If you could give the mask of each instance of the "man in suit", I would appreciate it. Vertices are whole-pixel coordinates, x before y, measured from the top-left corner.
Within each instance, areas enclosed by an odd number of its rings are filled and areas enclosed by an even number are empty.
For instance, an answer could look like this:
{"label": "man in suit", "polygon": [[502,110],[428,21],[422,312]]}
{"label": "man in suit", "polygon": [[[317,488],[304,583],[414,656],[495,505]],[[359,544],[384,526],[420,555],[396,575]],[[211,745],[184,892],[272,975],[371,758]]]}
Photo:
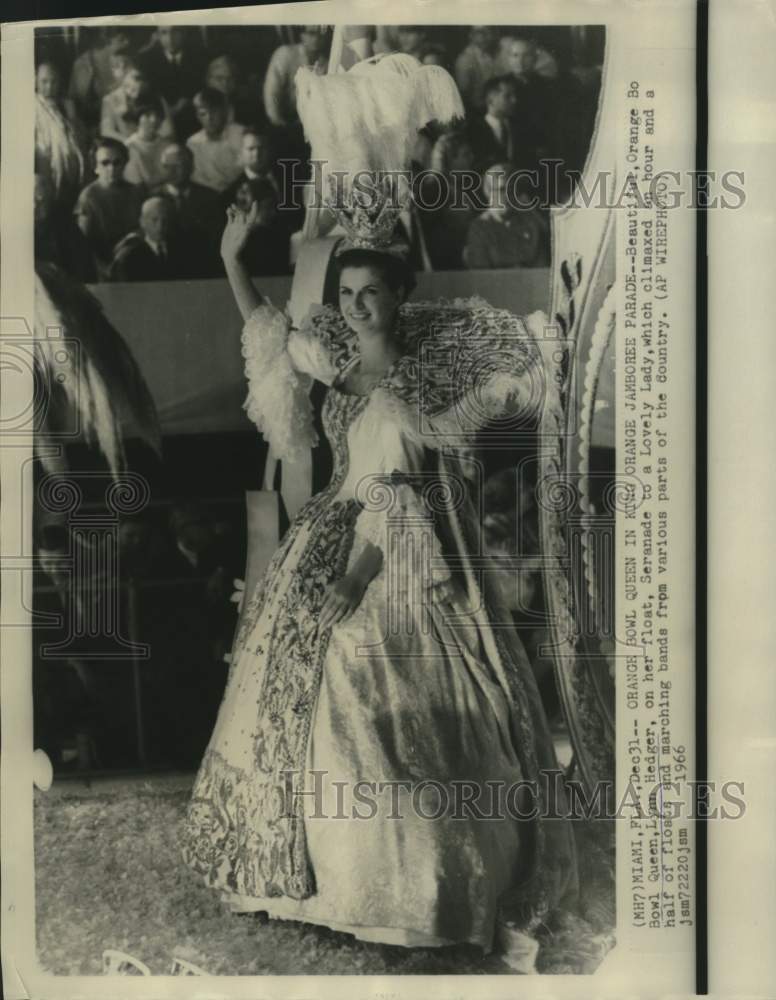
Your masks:
{"label": "man in suit", "polygon": [[537,55],[536,44],[530,36],[516,35],[507,40],[504,45],[504,59],[508,70],[507,75],[514,85],[515,101],[512,114],[513,124],[521,144],[520,154],[515,161],[518,167],[536,169],[544,159],[563,158],[563,144],[560,126],[561,96],[556,83],[536,73]]}
{"label": "man in suit", "polygon": [[164,149],[160,162],[164,182],[152,190],[152,194],[166,196],[175,206],[174,224],[185,235],[190,235],[206,243],[212,258],[217,259],[219,245],[225,222],[225,212],[220,203],[218,194],[210,188],[191,181],[194,161],[192,151],[183,144],[172,143]]}
{"label": "man in suit", "polygon": [[484,115],[474,117],[469,124],[468,131],[475,157],[475,163],[478,171],[484,171],[493,163],[502,161],[515,162],[520,144],[512,119],[516,103],[515,85],[507,75],[490,79],[483,90],[486,109]]}
{"label": "man in suit", "polygon": [[195,244],[190,237],[184,241],[174,230],[172,224],[174,210],[170,201],[163,196],[153,196],[143,202],[139,223],[139,231],[132,233],[119,243],[115,252],[111,273],[112,280],[123,281],[146,281],[192,279],[204,276],[202,247]]}
{"label": "man in suit", "polygon": [[273,151],[270,136],[249,127],[243,134],[240,156],[241,173],[229,187],[222,193],[222,203],[224,210],[234,202],[237,191],[246,181],[255,182],[265,182],[273,188],[276,195],[280,196],[280,184],[273,168]]}
{"label": "man in suit", "polygon": [[157,39],[140,55],[140,62],[152,89],[164,99],[170,107],[177,136],[182,141],[198,129],[198,125],[192,104],[193,97],[202,84],[204,73],[202,61],[185,46],[185,29],[178,26],[162,26],[157,29]]}

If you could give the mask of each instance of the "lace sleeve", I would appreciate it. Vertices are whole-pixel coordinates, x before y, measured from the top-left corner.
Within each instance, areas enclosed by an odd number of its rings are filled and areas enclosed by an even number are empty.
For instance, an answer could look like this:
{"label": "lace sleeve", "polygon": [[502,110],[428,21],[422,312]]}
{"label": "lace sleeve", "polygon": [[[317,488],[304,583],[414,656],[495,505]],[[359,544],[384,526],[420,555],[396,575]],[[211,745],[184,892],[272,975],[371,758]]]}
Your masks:
{"label": "lace sleeve", "polygon": [[290,327],[288,317],[266,299],[263,304],[255,309],[245,324],[241,339],[248,390],[244,406],[248,416],[264,436],[277,457],[288,460],[298,458],[317,443],[309,392],[311,385],[311,373],[304,370],[304,358],[300,369],[296,367],[288,348]]}

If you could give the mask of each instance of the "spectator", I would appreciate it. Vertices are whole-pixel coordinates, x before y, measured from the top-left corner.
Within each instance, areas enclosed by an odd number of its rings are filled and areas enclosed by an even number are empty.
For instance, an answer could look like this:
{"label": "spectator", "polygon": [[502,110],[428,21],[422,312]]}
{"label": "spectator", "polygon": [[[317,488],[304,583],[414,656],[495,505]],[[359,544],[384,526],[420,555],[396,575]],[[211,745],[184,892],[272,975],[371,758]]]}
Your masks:
{"label": "spectator", "polygon": [[212,60],[207,67],[206,86],[219,91],[224,95],[227,101],[227,123],[237,120],[235,105],[235,97],[237,90],[237,70],[233,59],[226,55],[221,55]]}
{"label": "spectator", "polygon": [[463,101],[469,111],[481,113],[485,111],[485,86],[488,81],[497,75],[496,60],[497,37],[494,28],[478,24],[470,29],[469,43],[456,59],[454,75]]}
{"label": "spectator", "polygon": [[77,222],[93,253],[99,279],[107,278],[116,244],[136,227],[142,199],[142,190],[124,179],[123,175],[128,159],[127,149],[122,142],[110,137],[99,137],[94,143],[92,151],[92,164],[97,179],[85,187],[79,195],[75,210]]}
{"label": "spectator", "polygon": [[536,57],[535,72],[540,76],[550,80],[554,80],[558,78],[561,71],[559,59],[556,53],[547,47],[537,44],[535,49],[536,53]]}
{"label": "spectator", "polygon": [[244,178],[235,187],[234,202],[241,210],[247,212],[255,200],[258,206],[257,221],[249,236],[241,256],[249,273],[253,276],[269,276],[289,273],[290,234],[288,229],[278,218],[276,189],[267,180],[251,180]]}
{"label": "spectator", "polygon": [[228,107],[227,99],[221,91],[205,87],[195,96],[194,103],[196,113],[202,128],[186,141],[194,157],[193,180],[222,193],[240,174],[240,159],[244,127],[236,123],[227,123]]}
{"label": "spectator", "polygon": [[300,43],[280,45],[271,57],[264,83],[264,98],[265,112],[271,124],[283,128],[297,123],[295,86],[294,79],[299,67],[306,66],[312,68],[316,73],[324,74],[327,69],[328,60],[325,53],[327,40],[324,27],[306,25],[301,28]]}
{"label": "spectator", "polygon": [[435,142],[438,136],[434,129],[433,124],[430,124],[419,130],[414,138],[411,159],[411,168],[415,173],[423,171],[429,168]]}
{"label": "spectator", "polygon": [[245,73],[242,79],[236,60],[229,55],[221,55],[212,60],[208,68],[207,85],[224,93],[229,103],[228,122],[236,121],[246,126],[256,127],[261,120],[265,126],[262,102],[262,89],[263,73],[260,79],[254,71]]}
{"label": "spectator", "polygon": [[110,54],[110,65],[112,77],[112,85],[108,92],[110,92],[120,87],[126,73],[129,69],[134,68],[136,64],[133,58],[129,52],[118,52]]}
{"label": "spectator", "polygon": [[[467,240],[469,227],[476,215],[475,205],[466,187],[461,182],[464,175],[473,172],[475,157],[471,142],[465,133],[451,132],[443,135],[436,142],[432,155],[431,168],[437,176],[429,175],[420,189],[420,203],[430,206],[425,211],[428,250],[434,270],[455,270],[464,268],[463,249]],[[444,195],[444,202],[439,203]]]}
{"label": "spectator", "polygon": [[84,284],[94,282],[97,276],[94,262],[90,248],[72,214],[57,213],[55,192],[48,172],[36,173],[34,179],[34,248],[35,260],[55,264]]}
{"label": "spectator", "polygon": [[243,134],[241,150],[239,163],[243,170],[235,181],[225,190],[222,201],[224,209],[234,202],[238,187],[247,180],[252,182],[261,181],[270,185],[279,198],[281,190],[280,184],[272,168],[272,147],[270,137],[253,129],[247,129]]}
{"label": "spectator", "polygon": [[187,45],[186,28],[179,26],[159,26],[153,43],[142,54],[141,63],[151,87],[168,105],[176,133],[182,140],[197,130],[197,122],[192,103],[193,97],[201,85],[203,70],[202,60],[193,52],[191,45]]}
{"label": "spectator", "polygon": [[70,77],[69,96],[73,100],[79,117],[90,127],[96,126],[99,120],[102,99],[112,90],[115,84],[111,66],[111,55],[128,52],[130,48],[130,34],[124,27],[107,27],[100,44],[89,48],[75,60]]}
{"label": "spectator", "polygon": [[549,245],[547,220],[537,209],[529,207],[527,198],[518,185],[510,182],[510,175],[514,169],[510,164],[500,163],[492,166],[486,171],[484,179],[484,192],[488,207],[484,213],[471,222],[464,254],[465,263],[470,269],[487,268],[537,267],[549,265]]}
{"label": "spectator", "polygon": [[37,67],[36,77],[35,146],[36,167],[39,171],[47,173],[57,195],[58,202],[70,212],[83,183],[84,175],[84,161],[81,148],[85,137],[84,132],[77,119],[72,101],[61,98],[60,77],[58,70],[53,64],[44,62]]}
{"label": "spectator", "polygon": [[[103,98],[101,118],[101,135],[108,137],[112,137],[124,142],[134,133],[136,125],[136,109],[138,105],[155,98],[143,73],[135,64],[131,64],[125,71],[120,85]],[[163,100],[157,98],[161,102],[163,117],[159,130],[160,135],[167,140],[174,137],[174,128],[169,110]]]}
{"label": "spectator", "polygon": [[[211,54],[226,54],[235,60],[240,76],[251,75],[255,72],[262,82],[271,57],[279,44],[295,44],[298,40],[294,28],[288,25],[268,25],[255,26],[246,32],[245,25],[230,24],[210,25],[207,31],[208,46]],[[259,92],[259,104],[262,99]]]}
{"label": "spectator", "polygon": [[208,248],[208,261],[204,265],[209,274],[220,273],[220,267],[216,266],[219,259],[218,251],[225,218],[218,196],[212,189],[191,180],[194,164],[193,154],[187,145],[176,143],[167,146],[162,153],[160,165],[164,181],[151,193],[165,196],[175,205],[175,225],[183,235],[190,235]]}
{"label": "spectator", "polygon": [[534,40],[525,36],[513,36],[504,45],[504,56],[507,66],[507,74],[515,85],[515,103],[513,113],[513,123],[520,140],[519,157],[515,159],[518,167],[534,170],[544,158],[563,156],[559,132],[560,99],[553,81],[536,73],[537,51]]}
{"label": "spectator", "polygon": [[169,144],[167,139],[159,135],[164,113],[160,100],[152,98],[144,102],[139,102],[129,115],[136,121],[136,131],[131,134],[126,142],[129,159],[124,174],[125,179],[134,184],[142,184],[149,189],[161,183],[163,179],[161,167],[161,157],[164,150]]}
{"label": "spectator", "polygon": [[373,54],[388,54],[398,51],[397,28],[393,25],[375,25],[375,37],[372,46]]}
{"label": "spectator", "polygon": [[404,54],[411,55],[421,61],[427,42],[427,34],[425,28],[418,25],[400,25],[397,31],[397,41],[398,51]]}
{"label": "spectator", "polygon": [[36,68],[35,89],[38,96],[56,107],[68,120],[76,131],[83,133],[83,126],[78,116],[74,101],[70,98],[63,96],[62,77],[58,67],[53,61],[41,61]]}
{"label": "spectator", "polygon": [[436,65],[441,66],[449,71],[448,58],[447,52],[444,46],[439,43],[433,42],[426,42],[421,51],[420,61],[425,65]]}
{"label": "spectator", "polygon": [[191,239],[181,240],[175,232],[173,225],[174,207],[168,199],[162,196],[152,196],[144,201],[140,213],[139,230],[127,235],[116,248],[111,271],[111,280],[126,281],[174,280],[201,277],[203,262],[202,247],[195,244]]}
{"label": "spectator", "polygon": [[468,133],[464,131],[449,131],[442,134],[435,143],[431,154],[430,169],[438,173],[449,175],[454,172],[472,171],[474,167],[474,150]]}
{"label": "spectator", "polygon": [[515,85],[508,76],[494,77],[485,84],[484,94],[486,110],[484,115],[474,117],[469,124],[469,134],[474,152],[477,169],[482,171],[495,162],[515,159],[518,147],[518,139],[512,118],[516,102]]}
{"label": "spectator", "polygon": [[[556,138],[551,153],[563,158],[564,176],[558,178],[560,185],[554,192],[554,201],[563,201],[570,194],[572,181],[567,172],[582,171],[589,151],[597,110],[599,81],[595,68],[585,67],[570,67],[568,61],[564,62],[558,56],[556,60],[557,68],[555,74],[546,84],[552,95],[554,110],[554,133]],[[537,64],[537,73],[544,75],[541,64]]]}

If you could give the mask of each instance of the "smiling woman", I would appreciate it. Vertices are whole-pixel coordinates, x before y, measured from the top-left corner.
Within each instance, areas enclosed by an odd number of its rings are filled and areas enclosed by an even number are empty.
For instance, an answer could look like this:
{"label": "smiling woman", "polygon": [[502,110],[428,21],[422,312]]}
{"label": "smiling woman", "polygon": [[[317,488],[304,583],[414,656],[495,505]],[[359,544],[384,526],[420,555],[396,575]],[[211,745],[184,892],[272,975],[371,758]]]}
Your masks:
{"label": "smiling woman", "polygon": [[[471,943],[490,951],[504,922],[525,934],[527,966],[536,952],[531,933],[576,881],[573,845],[567,823],[543,824],[548,795],[542,775],[558,765],[527,655],[516,633],[492,627],[503,615],[471,564],[478,526],[469,480],[476,464],[449,452],[450,431],[470,432],[512,400],[531,410],[539,359],[523,321],[479,301],[411,305],[403,300],[413,283],[404,245],[394,237],[366,247],[364,233],[346,239],[337,258],[340,308],[317,307],[298,328],[256,291],[239,256],[259,215],[255,203],[247,214],[232,207],[221,245],[225,267],[245,323],[243,345],[250,391],[245,406],[279,458],[288,458],[315,441],[307,392],[313,378],[328,386],[322,422],[335,459],[330,484],[300,509],[243,612],[221,709],[193,789],[182,845],[184,858],[234,910],[320,924],[367,940],[413,947]],[[487,822],[437,801],[463,778],[482,794],[494,783],[531,789],[538,814],[523,823],[491,803],[480,803]],[[431,374],[419,361],[424,344],[445,335],[447,352],[479,375],[474,386],[454,370]],[[355,811],[344,824],[337,796],[344,790]],[[365,781],[372,789],[367,823],[359,804]],[[466,391],[473,389],[478,407],[467,406]]]}
{"label": "smiling woman", "polygon": [[356,395],[366,392],[404,352],[398,322],[399,308],[414,286],[414,277],[406,262],[398,255],[407,250],[406,244],[396,243],[391,254],[359,248],[349,248],[338,254],[336,260],[340,275],[339,292],[340,310],[351,328],[358,335],[359,361],[355,371],[348,375],[342,387]]}
{"label": "smiling woman", "polygon": [[[524,321],[478,300],[413,304],[404,302],[414,283],[397,223],[410,192],[373,171],[369,207],[348,183],[328,203],[348,235],[337,251],[340,308],[314,307],[299,327],[255,291],[241,257],[259,212],[231,207],[221,246],[226,271],[244,321],[243,344],[249,388],[246,409],[280,459],[292,458],[316,442],[308,393],[314,378],[328,387],[321,419],[335,459],[330,484],[301,508],[243,610],[219,715],[194,786],[182,843],[183,858],[234,910],[320,924],[365,940],[416,947],[471,943],[489,953],[507,934],[529,972],[536,953],[535,931],[562,899],[576,890],[576,863],[570,824],[543,818],[564,813],[565,793],[546,777],[559,766],[528,657],[516,631],[497,626],[506,613],[471,559],[479,549],[476,496],[477,465],[469,447],[450,448],[508,409],[536,417],[541,359]],[[400,54],[366,66],[363,72],[321,77],[298,71],[299,108],[307,129],[344,100],[357,119],[362,104],[393,102],[393,146],[409,154],[412,131],[432,119],[448,120],[463,111],[455,85],[445,71]],[[346,140],[350,161],[375,162],[365,146],[379,139],[366,129]],[[463,780],[482,801],[463,814],[447,795]],[[494,798],[493,783],[525,812],[521,819]],[[357,804],[342,823],[341,792]],[[370,789],[367,817],[359,807],[365,783]]]}

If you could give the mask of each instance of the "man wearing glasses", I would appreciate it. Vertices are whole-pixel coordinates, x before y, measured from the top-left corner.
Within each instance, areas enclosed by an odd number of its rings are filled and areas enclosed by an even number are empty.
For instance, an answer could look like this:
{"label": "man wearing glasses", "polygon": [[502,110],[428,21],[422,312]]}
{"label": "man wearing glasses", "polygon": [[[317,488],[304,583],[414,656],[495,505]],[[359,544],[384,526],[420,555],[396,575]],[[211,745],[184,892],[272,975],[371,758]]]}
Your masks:
{"label": "man wearing glasses", "polygon": [[92,164],[97,178],[81,191],[74,210],[78,224],[88,243],[94,256],[98,280],[107,280],[114,249],[117,243],[137,226],[143,197],[143,189],[124,180],[123,174],[128,158],[127,150],[123,143],[113,138],[99,137],[92,147]]}

